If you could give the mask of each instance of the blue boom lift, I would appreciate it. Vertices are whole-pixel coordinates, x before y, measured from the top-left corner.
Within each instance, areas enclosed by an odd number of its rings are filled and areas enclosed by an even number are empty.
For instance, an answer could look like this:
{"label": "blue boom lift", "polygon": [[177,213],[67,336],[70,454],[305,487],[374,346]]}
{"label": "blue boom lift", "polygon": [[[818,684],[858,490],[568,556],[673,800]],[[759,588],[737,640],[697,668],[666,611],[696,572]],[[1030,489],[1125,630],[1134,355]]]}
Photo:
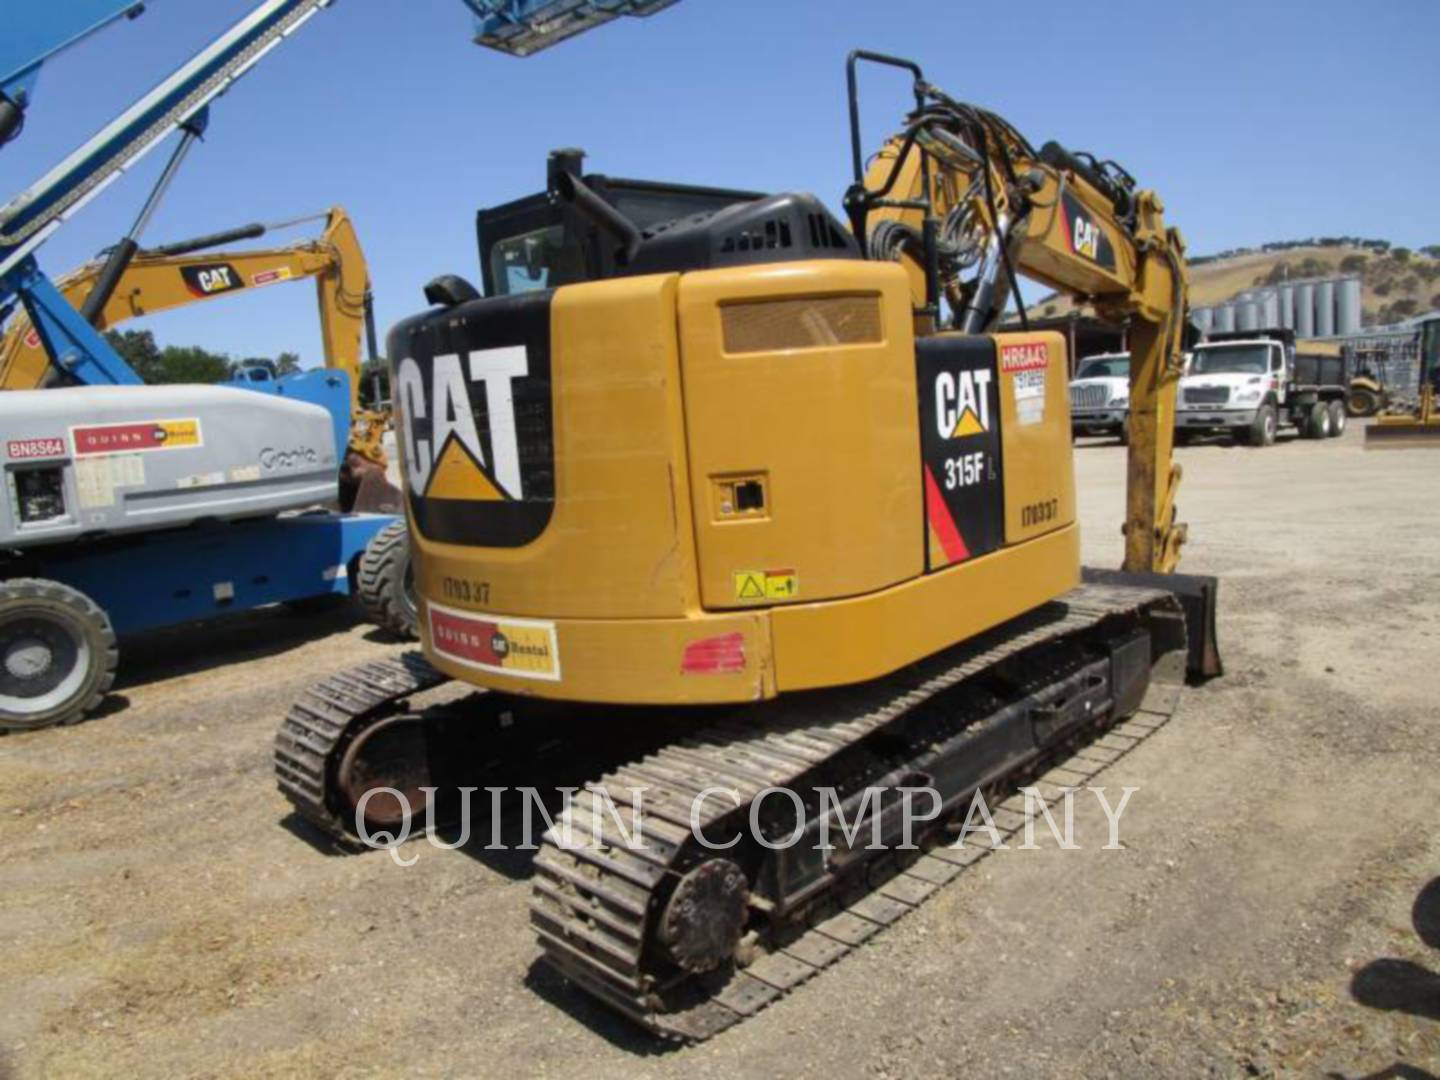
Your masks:
{"label": "blue boom lift", "polygon": [[[333,499],[350,422],[351,390],[343,373],[327,371],[225,387],[147,387],[86,318],[103,305],[138,248],[139,238],[192,145],[204,134],[213,100],[332,0],[265,0],[0,210],[0,319],[22,304],[49,355],[58,387],[0,395],[0,733],[77,721],[97,705],[114,681],[118,635],[271,604],[346,592],[352,569],[368,542],[395,518],[386,515],[299,511]],[[181,136],[129,234],[115,247],[83,310],[71,308],[35,260],[38,247],[91,199],[175,131]],[[132,0],[22,0],[10,14],[0,46],[0,146],[20,136],[43,64],[84,38],[146,8]],[[523,57],[620,16],[649,15],[675,0],[463,0],[475,16],[477,43]]]}

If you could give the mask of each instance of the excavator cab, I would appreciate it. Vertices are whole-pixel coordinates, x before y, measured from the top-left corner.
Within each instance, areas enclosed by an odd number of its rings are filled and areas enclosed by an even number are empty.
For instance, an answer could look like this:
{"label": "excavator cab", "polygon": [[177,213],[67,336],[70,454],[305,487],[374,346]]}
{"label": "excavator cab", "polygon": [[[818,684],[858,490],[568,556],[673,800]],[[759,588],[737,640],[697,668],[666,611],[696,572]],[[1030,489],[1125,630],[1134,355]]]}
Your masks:
{"label": "excavator cab", "polygon": [[561,192],[578,190],[571,178],[581,181],[578,187],[594,197],[589,206],[602,205],[612,211],[605,219],[613,229],[621,221],[631,223],[642,234],[666,223],[707,214],[737,204],[752,203],[765,197],[756,192],[616,178],[593,174],[581,177],[584,151],[567,149],[552,151],[547,166],[547,191],[477,212],[477,232],[485,295],[502,296],[613,277],[623,271],[623,254],[594,220],[578,210]]}

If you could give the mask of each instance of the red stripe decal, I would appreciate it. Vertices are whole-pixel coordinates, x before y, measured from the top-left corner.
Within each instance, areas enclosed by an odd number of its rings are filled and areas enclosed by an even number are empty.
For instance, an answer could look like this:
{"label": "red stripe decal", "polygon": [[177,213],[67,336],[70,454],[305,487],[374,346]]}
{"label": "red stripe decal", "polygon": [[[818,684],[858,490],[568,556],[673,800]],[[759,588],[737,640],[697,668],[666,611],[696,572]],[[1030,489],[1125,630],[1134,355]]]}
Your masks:
{"label": "red stripe decal", "polygon": [[953,563],[963,561],[971,557],[968,547],[945,503],[942,493],[930,467],[926,465],[924,471],[925,476],[926,504],[930,525],[934,530],[948,559]]}
{"label": "red stripe decal", "polygon": [[744,671],[746,664],[743,634],[736,632],[693,641],[685,646],[681,668],[682,674],[729,674]]}

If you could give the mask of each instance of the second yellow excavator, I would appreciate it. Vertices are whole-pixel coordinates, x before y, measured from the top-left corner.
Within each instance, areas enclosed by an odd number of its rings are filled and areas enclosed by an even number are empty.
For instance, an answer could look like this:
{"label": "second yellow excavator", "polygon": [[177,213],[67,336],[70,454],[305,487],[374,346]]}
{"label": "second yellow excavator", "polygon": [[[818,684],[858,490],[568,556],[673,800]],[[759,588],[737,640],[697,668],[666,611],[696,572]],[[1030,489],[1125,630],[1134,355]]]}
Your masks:
{"label": "second yellow excavator", "polygon": [[[333,207],[320,216],[325,225],[317,237],[282,247],[216,250],[222,245],[260,238],[276,226],[251,225],[137,252],[101,304],[93,302],[92,292],[105,273],[105,260],[89,262],[56,281],[60,292],[75,309],[86,311],[96,329],[108,330],[126,321],[285,282],[315,280],[325,368],[344,371],[351,385],[353,414],[341,484],[343,509],[397,510],[395,494],[385,477],[387,458],[381,441],[389,425],[388,411],[362,404],[365,385],[362,361],[363,338],[372,321],[368,267],[352,220],[343,208]],[[25,312],[17,311],[0,338],[0,390],[29,390],[63,382]]]}
{"label": "second yellow excavator", "polygon": [[[575,985],[661,1036],[701,1040],[759,1010],[922,901],[971,857],[938,841],[977,794],[1009,786],[1123,720],[1126,745],[1164,721],[1180,677],[1217,675],[1213,580],[1173,574],[1185,529],[1176,523],[1170,442],[1186,300],[1184,246],[1156,198],[1116,165],[1049,144],[1038,150],[995,113],[951,99],[907,61],[858,52],[848,67],[855,181],[846,198],[849,231],[809,194],[769,196],[582,175],[578,151],[552,154],[547,192],[480,214],[485,299],[456,277],[431,282],[432,310],[401,323],[388,338],[425,652],[335,675],[298,700],[276,738],[278,781],[299,811],[340,838],[399,820],[397,794],[475,783],[464,748],[554,743],[547,720],[560,709],[614,742],[640,725],[669,726],[657,746],[598,777],[563,812],[536,855],[532,917],[546,960]],[[1081,571],[1064,342],[1057,333],[995,331],[1018,274],[1082,296],[1129,326],[1132,349],[1126,573]],[[868,60],[912,75],[914,108],[866,167],[861,148],[856,68]],[[425,711],[407,709],[408,698],[451,679],[487,692]],[[643,819],[643,839],[612,812],[619,806]],[[502,761],[484,782],[513,784]]]}

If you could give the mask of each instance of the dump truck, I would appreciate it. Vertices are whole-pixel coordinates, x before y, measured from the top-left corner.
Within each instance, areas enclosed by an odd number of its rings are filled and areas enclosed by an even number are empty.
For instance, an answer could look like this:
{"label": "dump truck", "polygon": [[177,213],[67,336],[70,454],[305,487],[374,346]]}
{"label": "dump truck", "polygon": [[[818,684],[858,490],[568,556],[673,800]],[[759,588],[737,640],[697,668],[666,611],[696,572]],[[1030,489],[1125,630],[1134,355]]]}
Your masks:
{"label": "dump truck", "polygon": [[1348,360],[1338,347],[1318,342],[1297,342],[1292,330],[1276,329],[1215,334],[1194,349],[1181,384],[1176,413],[1176,436],[1181,442],[1203,433],[1227,432],[1251,447],[1271,446],[1281,426],[1293,428],[1303,437],[1313,439],[1336,437],[1344,431],[1347,418],[1346,401],[1349,385]]}

